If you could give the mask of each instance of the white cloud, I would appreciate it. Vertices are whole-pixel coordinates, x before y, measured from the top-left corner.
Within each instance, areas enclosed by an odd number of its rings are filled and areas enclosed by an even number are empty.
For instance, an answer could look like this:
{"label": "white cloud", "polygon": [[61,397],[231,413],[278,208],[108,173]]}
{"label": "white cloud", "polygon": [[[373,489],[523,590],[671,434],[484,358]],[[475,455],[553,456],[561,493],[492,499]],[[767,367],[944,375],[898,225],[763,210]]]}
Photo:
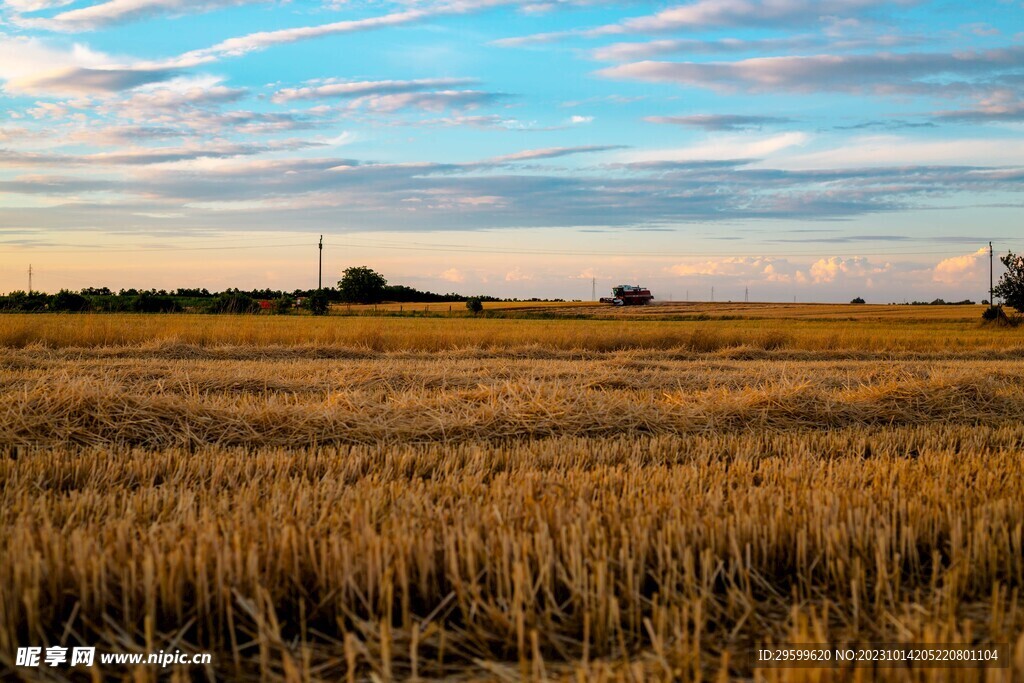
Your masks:
{"label": "white cloud", "polygon": [[600,277],[603,278],[594,268],[586,268],[576,275],[570,276],[570,279],[590,280],[595,279]]}
{"label": "white cloud", "polygon": [[[108,0],[102,2],[62,12],[50,18],[30,19],[20,18],[18,22],[31,26],[38,26],[61,31],[79,31],[96,29],[111,25],[162,14],[183,14],[193,12],[202,12],[221,7],[243,5],[258,2],[267,2],[271,0]],[[31,0],[20,0],[14,3],[10,2],[6,4],[21,12],[30,12],[49,7],[65,6],[74,0],[51,2],[38,2]]]}
{"label": "white cloud", "polygon": [[677,116],[648,116],[643,120],[654,123],[686,126],[702,128],[709,131],[735,131],[756,128],[766,125],[786,123],[791,123],[791,119],[767,116],[738,115],[720,114],[711,115],[705,114]]}
{"label": "white cloud", "polygon": [[364,109],[377,112],[390,113],[405,109],[416,109],[428,112],[442,112],[449,109],[471,110],[498,101],[506,96],[501,93],[493,93],[475,90],[444,90],[440,91],[368,96],[356,99],[348,105],[349,109]]}
{"label": "white cloud", "polygon": [[476,3],[454,3],[431,9],[412,9],[363,19],[342,21],[325,24],[253,33],[225,40],[210,47],[185,53],[172,62],[182,65],[196,65],[213,61],[226,57],[235,57],[277,45],[292,43],[304,40],[404,25],[419,22],[438,16],[465,13],[489,5],[504,4],[503,0],[483,1]]}
{"label": "white cloud", "polygon": [[416,125],[421,126],[454,127],[466,126],[476,128],[528,131],[532,128],[516,119],[493,114],[489,115],[460,115],[441,118],[416,120]]}
{"label": "white cloud", "polygon": [[114,66],[114,58],[78,43],[68,48],[55,47],[37,38],[18,36],[7,36],[0,34],[0,79],[5,80],[4,91],[16,94],[59,95],[75,95],[118,91],[170,78],[172,74],[168,69],[123,67]]}
{"label": "white cloud", "polygon": [[953,75],[963,78],[992,75],[1019,67],[1024,58],[1024,47],[1016,46],[1000,49],[943,53],[886,53],[843,55],[823,54],[804,56],[759,57],[731,62],[684,62],[640,61],[607,68],[597,72],[604,77],[651,82],[663,82],[727,92],[738,90],[759,93],[794,92],[798,93],[841,92],[854,94],[960,96],[986,93],[986,87],[949,78]]}
{"label": "white cloud", "polygon": [[796,25],[811,25],[826,21],[837,15],[845,15],[889,3],[902,4],[914,4],[919,0],[699,0],[669,8],[655,14],[627,19],[618,23],[588,29],[553,32],[500,40],[497,44],[505,46],[515,46],[558,41],[569,36],[594,37],[635,33],[660,33],[674,31],[698,31],[713,28],[750,26],[783,25],[789,27]]}
{"label": "white cloud", "polygon": [[836,282],[841,279],[852,278],[863,279],[868,287],[872,285],[872,276],[888,272],[892,267],[890,263],[880,264],[872,264],[867,258],[858,256],[847,258],[834,256],[826,259],[822,258],[815,262],[810,268],[810,275],[814,282],[820,284]]}
{"label": "white cloud", "polygon": [[330,98],[357,98],[371,96],[402,94],[457,87],[476,83],[476,79],[456,78],[436,78],[434,79],[366,81],[328,81],[314,84],[299,88],[288,88],[280,90],[273,95],[273,101],[280,103],[289,101]]}
{"label": "white cloud", "polygon": [[[736,277],[751,279],[763,279],[771,281],[788,281],[794,269],[786,259],[773,257],[757,256],[755,257],[732,257],[714,258],[701,261],[690,261],[670,266],[667,270],[674,275],[683,277],[692,276],[713,276]],[[781,279],[785,275],[785,280]]]}
{"label": "white cloud", "polygon": [[1019,166],[1024,156],[1024,140],[1017,138],[952,138],[941,140],[923,140],[892,135],[856,137],[841,145],[802,154],[791,154],[772,161],[779,168],[793,170],[830,168],[837,169],[924,165],[949,165]]}
{"label": "white cloud", "polygon": [[623,147],[618,145],[610,146],[599,146],[559,147],[526,150],[493,158],[487,161],[494,163],[500,163],[554,158],[584,153],[591,153],[621,149]]}
{"label": "white cloud", "polygon": [[975,253],[948,258],[941,261],[934,268],[933,281],[951,285],[958,285],[970,282],[977,282],[985,277],[989,252],[988,248],[982,247]]}
{"label": "white cloud", "polygon": [[68,5],[76,0],[5,0],[3,5],[19,13],[30,13]]}
{"label": "white cloud", "polygon": [[682,161],[740,159],[759,159],[771,156],[784,150],[806,144],[810,139],[806,133],[798,132],[787,132],[771,136],[729,135],[712,136],[700,144],[682,148],[643,150],[624,154],[622,160],[628,163],[658,161]]}
{"label": "white cloud", "polygon": [[618,24],[608,26],[595,30],[595,34],[646,33],[680,30],[697,30],[713,27],[783,24],[788,25],[814,23],[832,15],[844,14],[883,4],[885,0],[699,0],[688,4],[672,7],[650,16],[628,19]]}
{"label": "white cloud", "polygon": [[0,34],[0,79],[7,81],[28,78],[40,73],[64,70],[74,67],[86,67],[97,68],[110,64],[110,59],[107,55],[92,50],[84,45],[77,44],[69,48],[56,48],[35,37],[13,36]]}
{"label": "white cloud", "polygon": [[457,268],[451,268],[439,274],[439,278],[446,281],[457,283],[461,283],[465,281],[465,274]]}
{"label": "white cloud", "polygon": [[208,76],[174,78],[161,83],[145,85],[134,90],[128,98],[116,105],[122,112],[143,115],[158,111],[164,112],[176,110],[184,107],[205,104],[220,104],[234,102],[246,96],[247,90],[225,86],[221,78]]}
{"label": "white cloud", "polygon": [[641,42],[620,42],[594,49],[592,55],[596,60],[617,62],[641,60],[652,57],[670,54],[722,54],[737,53],[776,52],[822,46],[823,42],[820,38],[796,36],[798,37],[751,40],[746,40],[735,38],[726,38],[715,40],[685,39],[665,39]]}

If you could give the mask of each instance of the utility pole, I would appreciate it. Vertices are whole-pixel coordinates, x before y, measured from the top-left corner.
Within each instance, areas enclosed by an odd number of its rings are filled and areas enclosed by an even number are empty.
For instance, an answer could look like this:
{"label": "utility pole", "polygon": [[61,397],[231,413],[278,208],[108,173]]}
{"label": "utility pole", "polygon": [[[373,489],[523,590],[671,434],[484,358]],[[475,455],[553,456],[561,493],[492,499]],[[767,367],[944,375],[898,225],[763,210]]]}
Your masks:
{"label": "utility pole", "polygon": [[689,290],[686,290],[686,299],[684,299],[688,302],[690,299],[689,294]]}
{"label": "utility pole", "polygon": [[319,244],[319,260],[318,283],[318,290],[322,290],[322,263],[323,241],[323,236],[321,234]]}
{"label": "utility pole", "polygon": [[711,302],[713,302],[715,301],[714,296],[714,288],[712,285],[711,292]]}
{"label": "utility pole", "polygon": [[596,293],[596,277],[592,279],[592,301],[596,301],[597,300]]}
{"label": "utility pole", "polygon": [[749,303],[749,287],[746,287],[745,290],[745,303]]}
{"label": "utility pole", "polygon": [[994,265],[994,255],[992,242],[990,241],[989,245],[990,253],[990,292],[989,303],[990,307],[995,306],[994,295],[993,273]]}
{"label": "utility pole", "polygon": [[32,266],[30,263],[28,271],[28,294],[31,295],[32,293]]}

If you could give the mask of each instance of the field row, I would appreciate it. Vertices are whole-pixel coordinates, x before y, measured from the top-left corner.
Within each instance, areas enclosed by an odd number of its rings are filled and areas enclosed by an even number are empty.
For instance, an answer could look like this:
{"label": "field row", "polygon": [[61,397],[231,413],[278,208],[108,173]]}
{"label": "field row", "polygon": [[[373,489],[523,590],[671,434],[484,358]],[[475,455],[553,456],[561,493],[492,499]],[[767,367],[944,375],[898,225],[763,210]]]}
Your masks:
{"label": "field row", "polygon": [[[885,320],[890,322],[927,321],[965,322],[976,323],[981,317],[986,305],[862,305],[807,303],[762,303],[693,301],[689,302],[657,300],[649,306],[616,307],[605,305],[547,303],[533,310],[538,313],[577,316],[583,315],[601,318],[654,319],[681,319],[700,317],[708,319],[761,319],[828,320],[838,322]],[[499,310],[502,304],[491,304]]]}
{"label": "field row", "polygon": [[[1018,592],[1024,581],[1023,427],[929,426],[804,433],[710,434],[689,437],[563,438],[495,444],[405,444],[306,449],[41,449],[0,461],[0,654],[38,638],[132,651],[178,646],[215,652],[214,670],[223,677],[328,680],[456,676],[473,671],[476,680],[526,680],[575,675],[593,681],[615,673],[666,681],[752,674],[748,649],[768,643],[881,641],[1012,643],[1015,669],[995,673],[931,670],[913,680],[1008,680],[1024,671],[1023,619]],[[835,680],[822,672],[772,671],[766,681]],[[907,680],[905,671],[881,669],[871,680]]]}
{"label": "field row", "polygon": [[496,353],[552,351],[601,353],[628,350],[747,354],[787,352],[818,353],[859,357],[912,353],[975,357],[986,354],[1024,359],[1024,336],[1017,330],[982,326],[978,321],[923,319],[839,321],[771,319],[657,321],[653,320],[475,319],[361,317],[323,317],[93,314],[73,315],[0,315],[0,348],[96,349],[100,348],[177,349],[183,353],[233,346],[235,354],[254,353],[256,348],[272,352],[290,348],[311,353],[338,354],[472,352],[487,351]]}
{"label": "field row", "polygon": [[863,425],[909,425],[939,422],[994,425],[1024,421],[1024,366],[986,361],[915,363],[814,363],[646,361],[629,357],[602,361],[545,361],[512,359],[333,361],[247,362],[104,359],[45,362],[23,351],[0,380],[0,446],[137,445],[157,448],[205,446],[298,447],[318,444],[429,441],[457,442],[560,436],[606,436],[618,434],[691,434],[711,431],[821,429]]}

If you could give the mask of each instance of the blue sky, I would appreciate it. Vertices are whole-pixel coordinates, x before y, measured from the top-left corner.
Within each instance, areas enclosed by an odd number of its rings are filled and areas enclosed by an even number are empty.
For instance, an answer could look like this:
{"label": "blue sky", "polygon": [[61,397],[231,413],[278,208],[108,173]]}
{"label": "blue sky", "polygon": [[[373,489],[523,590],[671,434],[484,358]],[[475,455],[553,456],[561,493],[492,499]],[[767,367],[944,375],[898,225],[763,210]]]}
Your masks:
{"label": "blue sky", "polygon": [[593,278],[600,292],[621,281],[649,285],[660,299],[734,299],[829,301],[983,297],[987,286],[986,244],[1021,251],[1024,166],[1024,3],[893,0],[709,0],[658,2],[452,0],[352,1],[197,0],[6,0],[0,16],[0,292],[26,288],[29,263],[36,288],[227,286],[293,288],[315,285],[317,237],[325,235],[325,277],[330,283],[348,265],[370,265],[394,282],[437,290],[525,297],[589,298]]}

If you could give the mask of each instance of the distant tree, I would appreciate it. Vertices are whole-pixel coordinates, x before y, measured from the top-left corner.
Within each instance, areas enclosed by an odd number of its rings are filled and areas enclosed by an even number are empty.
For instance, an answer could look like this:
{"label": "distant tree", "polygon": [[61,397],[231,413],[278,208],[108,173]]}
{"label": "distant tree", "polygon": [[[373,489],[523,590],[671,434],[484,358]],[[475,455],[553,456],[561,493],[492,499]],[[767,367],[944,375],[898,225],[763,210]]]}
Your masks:
{"label": "distant tree", "polygon": [[269,300],[278,298],[284,293],[278,290],[274,290],[267,288],[262,289],[255,289],[245,292],[255,299]]}
{"label": "distant tree", "polygon": [[327,315],[329,311],[329,299],[326,290],[315,290],[306,298],[305,303],[306,308],[314,315],[318,316]]}
{"label": "distant tree", "polygon": [[432,292],[419,290],[405,285],[387,285],[382,296],[382,300],[392,302],[415,302],[419,303],[436,302],[456,302],[465,301],[467,297],[460,295],[451,293],[447,294],[440,294]]}
{"label": "distant tree", "polygon": [[483,303],[479,297],[471,297],[466,302],[466,308],[470,311],[475,315],[483,311]]}
{"label": "distant tree", "polygon": [[50,310],[61,312],[81,312],[86,311],[90,308],[89,301],[83,296],[77,293],[62,289],[50,299]]}
{"label": "distant tree", "polygon": [[6,303],[5,308],[8,310],[26,312],[37,312],[46,310],[49,304],[50,297],[44,293],[38,292],[27,293],[24,291],[18,290],[10,293],[6,298]]}
{"label": "distant tree", "polygon": [[168,313],[179,312],[181,308],[177,301],[168,296],[161,296],[148,292],[142,291],[131,301],[131,310],[143,313]]}
{"label": "distant tree", "polygon": [[1018,311],[1024,313],[1024,255],[1018,255],[1011,252],[999,259],[1007,269],[993,289],[995,295],[1002,298],[1004,302]]}
{"label": "distant tree", "polygon": [[863,298],[859,297],[855,297],[857,298],[852,299],[850,303],[853,304],[865,304],[866,302]]}
{"label": "distant tree", "polygon": [[338,284],[341,300],[350,303],[368,304],[377,303],[383,300],[387,281],[382,275],[365,266],[347,268]]}
{"label": "distant tree", "polygon": [[98,288],[92,287],[88,287],[82,289],[79,293],[83,296],[89,297],[92,296],[110,296],[114,294],[108,287],[102,287]]}
{"label": "distant tree", "polygon": [[205,288],[177,288],[174,292],[174,296],[189,298],[203,298],[212,296],[210,292]]}
{"label": "distant tree", "polygon": [[273,301],[273,313],[279,315],[289,314],[294,307],[295,301],[291,296],[283,295]]}

